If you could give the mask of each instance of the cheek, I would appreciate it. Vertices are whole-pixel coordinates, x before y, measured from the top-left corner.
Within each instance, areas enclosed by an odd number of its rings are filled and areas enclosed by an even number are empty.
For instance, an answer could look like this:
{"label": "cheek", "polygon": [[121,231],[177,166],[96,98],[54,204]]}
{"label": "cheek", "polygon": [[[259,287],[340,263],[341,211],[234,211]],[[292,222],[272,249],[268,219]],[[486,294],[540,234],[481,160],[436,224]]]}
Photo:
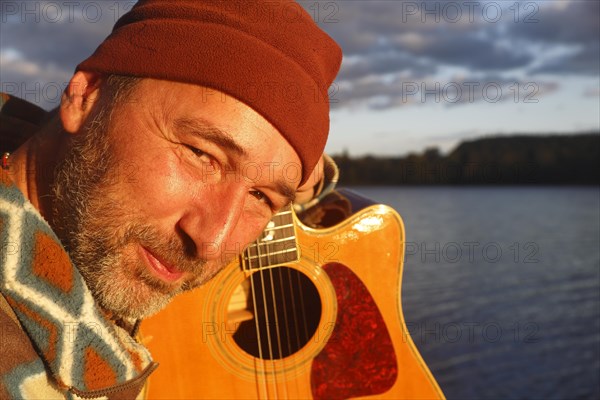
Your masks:
{"label": "cheek", "polygon": [[240,220],[232,236],[232,241],[239,244],[239,247],[244,248],[255,241],[260,237],[264,230],[268,221],[263,218],[256,218],[256,216],[244,215]]}
{"label": "cheek", "polygon": [[131,202],[138,205],[141,211],[146,215],[158,218],[168,217],[181,210],[194,189],[178,170],[177,165],[167,158],[166,156],[157,156],[146,159],[141,158],[133,167],[129,167],[133,172],[134,166],[136,174],[132,173],[126,178],[127,192]]}

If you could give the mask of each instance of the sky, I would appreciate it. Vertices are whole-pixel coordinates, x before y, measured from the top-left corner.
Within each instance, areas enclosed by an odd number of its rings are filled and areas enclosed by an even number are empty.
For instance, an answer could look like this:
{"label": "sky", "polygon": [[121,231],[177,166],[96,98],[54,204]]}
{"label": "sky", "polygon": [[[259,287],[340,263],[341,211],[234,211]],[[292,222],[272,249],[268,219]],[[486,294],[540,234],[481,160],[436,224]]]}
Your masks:
{"label": "sky", "polygon": [[[437,147],[445,153],[462,141],[491,135],[570,133],[600,131],[600,2],[596,0],[492,1],[374,1],[358,0],[316,1],[299,2],[316,23],[341,45],[344,56],[340,72],[329,91],[331,104],[331,131],[326,151],[336,154],[345,151],[354,156],[369,154],[395,156]],[[109,33],[117,19],[133,6],[135,1],[0,1],[0,90],[26,99],[47,109],[55,107],[76,65],[88,56]]]}

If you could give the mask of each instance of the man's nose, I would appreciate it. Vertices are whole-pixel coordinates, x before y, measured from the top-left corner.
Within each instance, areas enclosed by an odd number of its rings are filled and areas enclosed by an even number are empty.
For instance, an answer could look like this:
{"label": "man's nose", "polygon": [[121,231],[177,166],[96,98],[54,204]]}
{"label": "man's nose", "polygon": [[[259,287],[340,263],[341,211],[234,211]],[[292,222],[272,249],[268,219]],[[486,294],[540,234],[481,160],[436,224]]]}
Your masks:
{"label": "man's nose", "polygon": [[207,187],[192,198],[192,205],[179,221],[178,225],[193,241],[196,247],[198,257],[208,261],[218,259],[229,253],[236,255],[241,252],[241,244],[229,243],[243,213],[247,192],[247,188],[240,184],[232,182]]}

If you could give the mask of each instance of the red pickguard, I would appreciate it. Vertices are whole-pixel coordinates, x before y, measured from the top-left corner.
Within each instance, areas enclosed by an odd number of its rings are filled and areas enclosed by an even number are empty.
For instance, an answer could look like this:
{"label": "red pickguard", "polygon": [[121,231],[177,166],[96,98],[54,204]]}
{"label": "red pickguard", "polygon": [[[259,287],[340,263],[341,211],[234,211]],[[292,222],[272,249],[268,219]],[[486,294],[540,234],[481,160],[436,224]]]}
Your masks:
{"label": "red pickguard", "polygon": [[392,387],[397,377],[398,370],[396,357],[390,336],[379,310],[367,288],[349,268],[339,263],[329,263],[323,267],[335,288],[339,311],[332,336],[323,350],[313,361],[311,380],[312,394],[315,399],[340,399],[384,393]]}

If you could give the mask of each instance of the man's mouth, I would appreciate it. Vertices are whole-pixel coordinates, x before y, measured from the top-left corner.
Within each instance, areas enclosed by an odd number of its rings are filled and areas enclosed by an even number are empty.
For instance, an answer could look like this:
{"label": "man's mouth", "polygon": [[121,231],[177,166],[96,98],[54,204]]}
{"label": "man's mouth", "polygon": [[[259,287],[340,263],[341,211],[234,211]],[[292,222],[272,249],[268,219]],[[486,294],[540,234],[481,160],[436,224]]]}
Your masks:
{"label": "man's mouth", "polygon": [[180,271],[174,266],[169,264],[165,261],[156,256],[142,245],[140,248],[149,270],[155,275],[162,280],[168,283],[173,283],[180,279],[184,274],[184,272]]}

